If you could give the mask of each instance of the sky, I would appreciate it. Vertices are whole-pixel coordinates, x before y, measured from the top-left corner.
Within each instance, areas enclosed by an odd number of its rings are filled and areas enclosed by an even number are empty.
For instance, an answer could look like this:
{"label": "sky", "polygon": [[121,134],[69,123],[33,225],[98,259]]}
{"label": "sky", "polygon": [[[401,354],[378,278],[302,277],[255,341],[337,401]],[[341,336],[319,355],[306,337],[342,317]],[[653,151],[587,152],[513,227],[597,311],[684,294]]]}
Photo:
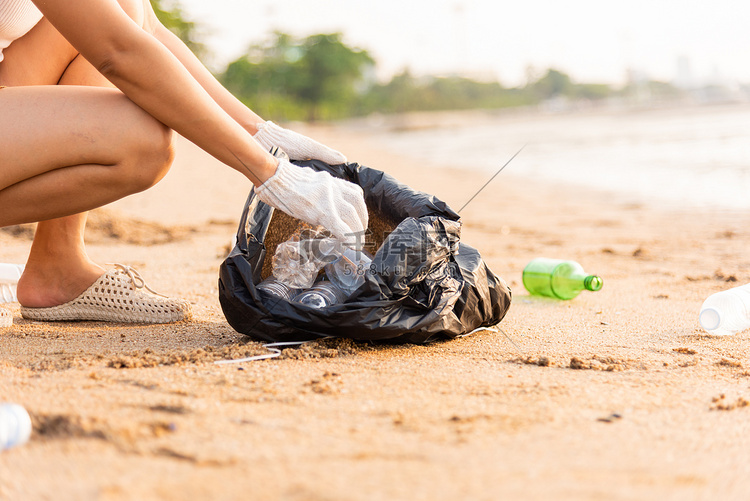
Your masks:
{"label": "sky", "polygon": [[216,57],[208,64],[217,71],[242,54],[249,45],[264,40],[276,29],[299,37],[322,33],[341,32],[346,45],[367,50],[376,60],[378,77],[384,81],[408,68],[414,75],[435,75],[458,74],[480,79],[496,81],[508,86],[524,85],[529,75],[538,75],[551,66],[567,73],[576,81],[623,85],[628,74],[689,85],[715,83],[731,85],[750,82],[750,3],[742,0],[517,0],[512,2],[497,0],[179,0],[187,17],[201,25],[203,40]]}

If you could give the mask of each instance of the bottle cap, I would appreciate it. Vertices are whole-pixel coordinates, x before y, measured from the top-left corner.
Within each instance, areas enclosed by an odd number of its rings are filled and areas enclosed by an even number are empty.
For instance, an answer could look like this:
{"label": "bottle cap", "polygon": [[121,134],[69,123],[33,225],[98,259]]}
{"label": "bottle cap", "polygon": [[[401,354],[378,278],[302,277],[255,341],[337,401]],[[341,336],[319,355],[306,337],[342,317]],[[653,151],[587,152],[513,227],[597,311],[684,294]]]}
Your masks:
{"label": "bottle cap", "polygon": [[26,410],[21,406],[17,404],[0,404],[0,448],[8,448],[24,444],[29,440],[32,429],[32,424],[29,416]]}
{"label": "bottle cap", "polygon": [[603,280],[601,277],[594,275],[589,275],[584,280],[584,287],[591,291],[598,291],[602,288],[603,284]]}
{"label": "bottle cap", "polygon": [[717,329],[721,322],[721,318],[719,312],[713,308],[706,308],[701,311],[699,316],[699,320],[700,324],[704,330],[708,331],[712,331]]}
{"label": "bottle cap", "polygon": [[324,308],[330,304],[329,300],[322,292],[318,291],[308,291],[298,296],[295,300],[299,303],[317,309]]}

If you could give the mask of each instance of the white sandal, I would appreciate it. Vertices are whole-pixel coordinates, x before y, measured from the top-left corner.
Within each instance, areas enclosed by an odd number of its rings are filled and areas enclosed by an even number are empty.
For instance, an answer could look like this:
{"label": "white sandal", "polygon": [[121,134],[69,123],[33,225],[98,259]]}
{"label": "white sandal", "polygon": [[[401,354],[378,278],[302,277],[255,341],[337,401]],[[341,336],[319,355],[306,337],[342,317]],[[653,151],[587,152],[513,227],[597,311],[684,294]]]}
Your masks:
{"label": "white sandal", "polygon": [[27,319],[43,321],[103,321],[133,323],[170,323],[191,318],[191,305],[185,300],[170,298],[157,293],[148,286],[136,270],[128,266],[115,264],[115,268],[109,270],[77,298],[67,303],[58,306],[43,308],[33,308],[21,307],[21,315]]}
{"label": "white sandal", "polygon": [[12,326],[13,318],[11,312],[4,308],[0,308],[0,328],[6,328]]}

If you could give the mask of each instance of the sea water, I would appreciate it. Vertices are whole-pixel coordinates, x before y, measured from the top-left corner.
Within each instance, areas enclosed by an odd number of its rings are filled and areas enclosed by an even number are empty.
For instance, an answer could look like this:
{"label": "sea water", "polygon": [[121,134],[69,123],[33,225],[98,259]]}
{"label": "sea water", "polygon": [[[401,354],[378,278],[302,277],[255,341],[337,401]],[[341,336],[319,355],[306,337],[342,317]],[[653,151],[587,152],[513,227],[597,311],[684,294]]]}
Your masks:
{"label": "sea water", "polygon": [[728,104],[654,109],[619,109],[576,111],[556,113],[514,110],[489,112],[474,121],[464,119],[458,124],[437,122],[428,127],[382,130],[374,136],[381,146],[391,151],[435,164],[469,168],[476,172],[478,188],[523,146],[523,150],[508,166],[502,174],[559,182],[571,182],[577,185],[617,193],[624,201],[675,207],[730,209],[746,209],[750,206],[750,104]]}

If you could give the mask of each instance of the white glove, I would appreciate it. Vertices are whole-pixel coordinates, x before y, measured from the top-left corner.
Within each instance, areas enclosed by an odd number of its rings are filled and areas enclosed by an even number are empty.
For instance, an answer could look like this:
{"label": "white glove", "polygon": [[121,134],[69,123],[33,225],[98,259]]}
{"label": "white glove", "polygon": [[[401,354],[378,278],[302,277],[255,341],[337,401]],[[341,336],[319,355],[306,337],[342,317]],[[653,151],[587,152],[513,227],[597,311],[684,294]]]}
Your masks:
{"label": "white glove", "polygon": [[261,201],[286,213],[293,217],[314,225],[321,225],[343,241],[346,245],[361,249],[364,243],[364,233],[368,223],[368,214],[361,186],[331,176],[326,172],[318,172],[309,168],[292,165],[286,159],[281,159],[275,174],[260,186],[255,188],[255,193]]}
{"label": "white glove", "polygon": [[332,165],[336,165],[344,163],[348,160],[343,154],[299,133],[283,128],[270,121],[257,124],[258,132],[253,136],[264,149],[268,152],[273,146],[278,147],[285,151],[289,156],[291,160],[306,160],[313,159],[322,161]]}

